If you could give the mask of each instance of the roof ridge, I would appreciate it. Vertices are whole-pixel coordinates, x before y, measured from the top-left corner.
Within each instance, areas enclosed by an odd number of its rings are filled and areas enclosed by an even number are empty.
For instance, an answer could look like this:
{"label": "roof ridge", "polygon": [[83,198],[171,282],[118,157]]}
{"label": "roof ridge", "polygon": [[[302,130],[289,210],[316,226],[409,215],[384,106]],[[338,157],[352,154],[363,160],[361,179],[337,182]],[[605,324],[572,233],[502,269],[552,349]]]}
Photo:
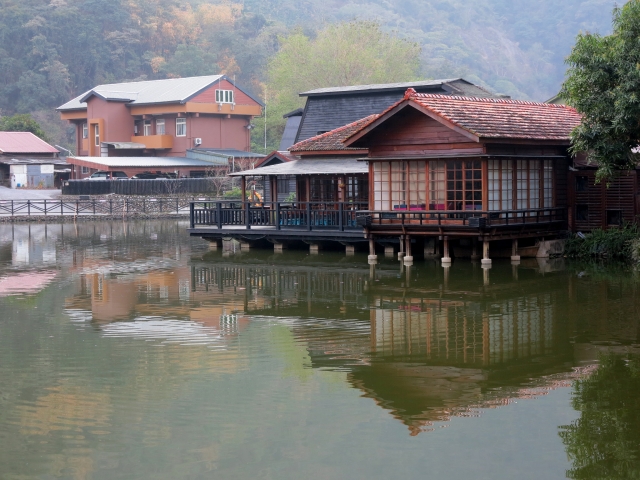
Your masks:
{"label": "roof ridge", "polygon": [[550,108],[556,108],[574,110],[576,109],[567,105],[554,104],[525,100],[499,98],[481,97],[472,97],[456,95],[443,95],[424,93],[417,93],[412,89],[408,89],[407,92],[406,99],[426,99],[451,100],[470,101],[483,103],[506,104],[519,105],[542,106]]}

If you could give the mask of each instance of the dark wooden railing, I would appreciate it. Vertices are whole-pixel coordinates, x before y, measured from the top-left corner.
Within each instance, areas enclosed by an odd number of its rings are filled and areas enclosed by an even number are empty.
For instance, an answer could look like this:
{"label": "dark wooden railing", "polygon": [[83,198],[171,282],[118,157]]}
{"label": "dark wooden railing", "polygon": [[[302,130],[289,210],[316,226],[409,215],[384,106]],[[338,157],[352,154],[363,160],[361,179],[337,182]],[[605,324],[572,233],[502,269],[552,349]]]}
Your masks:
{"label": "dark wooden railing", "polygon": [[567,222],[567,211],[565,207],[555,208],[491,211],[463,211],[459,210],[447,211],[401,211],[397,210],[389,211],[358,211],[357,221],[359,225],[376,228],[391,225],[400,225],[408,227],[425,226],[454,226],[478,229],[515,226],[531,224],[546,224]]}
{"label": "dark wooden railing", "polygon": [[197,201],[191,203],[190,219],[192,228],[199,226],[214,226],[218,228],[229,227],[244,227],[249,230],[253,227],[270,227],[277,230],[285,229],[316,230],[333,230],[342,231],[363,229],[357,222],[358,212],[369,207],[366,203],[332,202],[298,202],[294,203],[280,202],[265,202],[259,205],[249,202],[232,202],[214,201],[205,202]]}

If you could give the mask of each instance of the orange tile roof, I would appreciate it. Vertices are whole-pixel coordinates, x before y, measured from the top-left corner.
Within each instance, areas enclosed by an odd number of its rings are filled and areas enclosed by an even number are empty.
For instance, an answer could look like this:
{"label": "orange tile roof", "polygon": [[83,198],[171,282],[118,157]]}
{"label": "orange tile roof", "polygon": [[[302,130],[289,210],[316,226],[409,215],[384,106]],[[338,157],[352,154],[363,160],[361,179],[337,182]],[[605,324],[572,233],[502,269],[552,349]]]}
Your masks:
{"label": "orange tile roof", "polygon": [[359,130],[363,126],[376,119],[379,115],[373,114],[349,124],[343,126],[330,131],[323,134],[312,137],[297,143],[289,148],[290,152],[332,151],[337,151],[342,150],[346,151],[361,150],[361,149],[345,147],[343,141]]}
{"label": "orange tile roof", "polygon": [[[412,89],[408,89],[404,98],[384,111],[380,116],[384,115],[405,101],[411,101],[453,124],[481,138],[525,139],[538,140],[569,140],[571,131],[581,122],[582,116],[570,106],[509,99],[467,97],[417,93]],[[361,125],[360,129],[365,128],[376,119],[372,119]]]}

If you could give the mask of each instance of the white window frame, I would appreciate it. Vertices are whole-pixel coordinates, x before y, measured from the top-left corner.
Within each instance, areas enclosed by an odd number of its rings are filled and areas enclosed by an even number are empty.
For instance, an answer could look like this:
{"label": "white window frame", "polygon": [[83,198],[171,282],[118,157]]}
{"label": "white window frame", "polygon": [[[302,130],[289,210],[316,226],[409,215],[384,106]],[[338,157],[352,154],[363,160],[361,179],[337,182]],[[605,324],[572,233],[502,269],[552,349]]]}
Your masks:
{"label": "white window frame", "polygon": [[180,118],[176,118],[176,137],[184,137],[187,135],[187,131],[186,118],[182,117],[178,117]]}
{"label": "white window frame", "polygon": [[165,119],[161,118],[162,119],[156,119],[156,134],[159,135],[164,135],[166,134],[165,125]]}
{"label": "white window frame", "polygon": [[151,136],[152,134],[152,125],[151,120],[143,120],[143,135],[146,136]]}
{"label": "white window frame", "polygon": [[89,135],[88,123],[86,122],[85,121],[82,125],[82,137],[83,139],[87,139]]}
{"label": "white window frame", "polygon": [[228,90],[216,89],[215,91],[216,103],[223,104],[234,104],[234,90]]}
{"label": "white window frame", "polygon": [[94,145],[96,146],[100,146],[100,131],[99,124],[95,124],[94,127]]}
{"label": "white window frame", "polygon": [[81,166],[81,172],[82,174],[86,174],[90,173],[90,171],[89,167],[83,166]]}

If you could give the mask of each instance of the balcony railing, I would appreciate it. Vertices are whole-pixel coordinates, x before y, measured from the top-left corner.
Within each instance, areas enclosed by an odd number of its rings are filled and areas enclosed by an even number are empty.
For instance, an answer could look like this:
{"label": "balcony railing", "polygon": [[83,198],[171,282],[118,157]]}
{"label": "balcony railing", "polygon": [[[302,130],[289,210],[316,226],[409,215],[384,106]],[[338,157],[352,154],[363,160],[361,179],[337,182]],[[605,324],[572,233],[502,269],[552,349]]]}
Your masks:
{"label": "balcony railing", "polygon": [[477,230],[529,226],[552,226],[557,228],[567,224],[567,208],[554,208],[494,211],[397,211],[369,211],[367,203],[331,202],[265,202],[259,205],[249,202],[235,202],[212,201],[208,202],[192,202],[190,214],[191,228],[201,227],[230,228],[263,228],[279,230],[334,230],[341,231],[368,228],[374,231],[400,228],[410,230],[438,230],[444,228],[456,230]]}
{"label": "balcony railing", "polygon": [[357,220],[358,212],[369,207],[366,203],[332,202],[266,202],[259,204],[248,202],[191,202],[191,228],[204,226],[221,228],[230,227],[251,229],[253,227],[268,228],[278,230],[288,229],[305,230],[334,230],[338,231],[353,230],[361,230],[362,226],[358,225]]}
{"label": "balcony railing", "polygon": [[399,226],[407,228],[425,228],[434,227],[439,228],[443,227],[485,229],[503,227],[513,227],[525,225],[558,224],[567,223],[567,210],[565,206],[557,208],[531,209],[493,211],[481,211],[477,210],[471,211],[456,210],[446,211],[441,210],[435,211],[358,211],[357,224],[374,229],[383,229],[388,227]]}
{"label": "balcony railing", "polygon": [[131,139],[132,142],[144,144],[147,149],[169,149],[173,148],[173,135],[146,135],[148,136],[139,135],[137,136],[132,136]]}

